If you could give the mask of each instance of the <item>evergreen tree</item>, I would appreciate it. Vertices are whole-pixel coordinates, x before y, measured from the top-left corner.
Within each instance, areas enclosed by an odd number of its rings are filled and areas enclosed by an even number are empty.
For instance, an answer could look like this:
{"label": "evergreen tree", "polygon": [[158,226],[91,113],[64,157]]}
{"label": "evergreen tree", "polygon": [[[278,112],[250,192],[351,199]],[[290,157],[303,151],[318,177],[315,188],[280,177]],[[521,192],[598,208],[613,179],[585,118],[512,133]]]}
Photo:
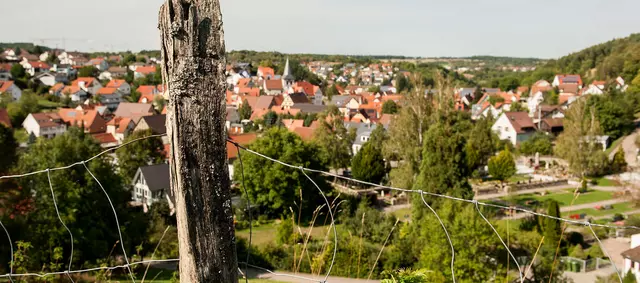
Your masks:
{"label": "evergreen tree", "polygon": [[479,168],[479,167],[487,165],[490,157],[493,156],[496,151],[496,146],[498,139],[494,132],[491,129],[492,121],[489,119],[479,119],[475,124],[473,128],[468,135],[468,140],[465,149],[467,156],[467,161],[469,170],[473,171]]}
{"label": "evergreen tree", "polygon": [[37,140],[37,138],[33,132],[31,132],[28,137],[28,144],[30,145],[34,144]]}
{"label": "evergreen tree", "polygon": [[352,145],[356,135],[354,127],[350,131],[345,127],[342,115],[338,108],[334,106],[330,106],[326,111],[319,116],[319,124],[313,135],[314,142],[322,149],[320,154],[325,161],[331,168],[336,169],[346,168],[350,165],[352,154]]}
{"label": "evergreen tree", "polygon": [[252,113],[252,109],[247,100],[245,99],[242,104],[240,108],[238,110],[238,114],[240,115],[240,119],[245,120],[250,118]]}
{"label": "evergreen tree", "polygon": [[351,168],[354,178],[364,181],[377,184],[382,180],[386,173],[384,160],[380,148],[375,146],[370,142],[366,142],[354,157],[351,164]]}
{"label": "evergreen tree", "polygon": [[396,114],[398,111],[398,107],[396,103],[392,100],[388,100],[384,102],[382,108],[382,113],[385,114]]}
{"label": "evergreen tree", "polygon": [[615,154],[612,161],[611,162],[611,170],[615,173],[621,173],[627,170],[627,163],[625,157],[625,153],[622,147],[620,147],[618,151]]}

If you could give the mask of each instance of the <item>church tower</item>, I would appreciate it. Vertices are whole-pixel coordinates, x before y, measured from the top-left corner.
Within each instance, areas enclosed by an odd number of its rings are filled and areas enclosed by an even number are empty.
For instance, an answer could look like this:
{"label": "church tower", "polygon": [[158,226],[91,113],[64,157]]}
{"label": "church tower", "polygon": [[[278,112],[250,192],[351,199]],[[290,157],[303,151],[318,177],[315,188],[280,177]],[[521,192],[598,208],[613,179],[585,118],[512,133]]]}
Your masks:
{"label": "church tower", "polygon": [[294,85],[295,79],[291,73],[289,61],[289,59],[287,58],[285,67],[284,72],[282,78],[283,83],[283,87],[284,89],[288,89]]}

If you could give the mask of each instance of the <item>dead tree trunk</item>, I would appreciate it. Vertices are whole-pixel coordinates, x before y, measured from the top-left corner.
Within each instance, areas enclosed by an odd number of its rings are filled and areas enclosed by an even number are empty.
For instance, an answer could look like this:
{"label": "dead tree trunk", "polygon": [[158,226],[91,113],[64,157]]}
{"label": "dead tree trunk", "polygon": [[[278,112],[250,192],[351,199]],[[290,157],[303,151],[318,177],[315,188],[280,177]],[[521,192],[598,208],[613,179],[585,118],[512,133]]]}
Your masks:
{"label": "dead tree trunk", "polygon": [[234,228],[230,194],[230,184],[226,155],[225,110],[225,49],[219,0],[167,0],[161,7],[159,15],[159,28],[161,33],[162,75],[170,99],[167,108],[167,131],[171,144],[171,187],[175,196],[180,256],[180,278],[182,282],[213,282],[238,283]]}

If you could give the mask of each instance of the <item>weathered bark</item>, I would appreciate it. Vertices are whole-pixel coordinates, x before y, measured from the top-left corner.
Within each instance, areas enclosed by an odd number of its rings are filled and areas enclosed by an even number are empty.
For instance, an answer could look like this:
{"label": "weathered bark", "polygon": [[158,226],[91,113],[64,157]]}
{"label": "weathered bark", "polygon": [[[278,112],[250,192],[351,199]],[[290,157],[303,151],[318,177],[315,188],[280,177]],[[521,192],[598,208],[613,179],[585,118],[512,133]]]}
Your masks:
{"label": "weathered bark", "polygon": [[161,7],[159,15],[159,27],[161,34],[163,67],[162,76],[167,88],[169,99],[167,110],[167,130],[171,145],[171,188],[175,195],[180,257],[180,278],[182,282],[221,282],[238,283],[237,262],[230,193],[230,183],[226,156],[225,111],[225,49],[219,0],[168,0]]}

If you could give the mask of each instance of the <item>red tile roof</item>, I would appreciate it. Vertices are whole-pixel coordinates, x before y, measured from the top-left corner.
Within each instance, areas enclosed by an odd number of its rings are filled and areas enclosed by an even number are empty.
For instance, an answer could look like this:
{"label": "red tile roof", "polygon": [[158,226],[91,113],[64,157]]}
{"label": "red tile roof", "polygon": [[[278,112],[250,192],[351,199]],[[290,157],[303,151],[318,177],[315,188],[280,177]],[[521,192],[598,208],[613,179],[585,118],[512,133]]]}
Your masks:
{"label": "red tile roof", "polygon": [[61,119],[59,115],[56,113],[31,113],[32,116],[36,121],[41,128],[59,127],[61,124],[57,122]]}
{"label": "red tile roof", "polygon": [[33,68],[44,69],[50,69],[51,67],[46,63],[38,61],[30,61],[29,63]]}
{"label": "red tile roof", "polygon": [[153,94],[157,93],[157,89],[156,86],[150,85],[140,85],[137,90],[140,94],[145,95]]}
{"label": "red tile roof", "polygon": [[265,85],[267,90],[281,90],[283,89],[283,85],[282,80],[278,79],[280,80],[265,80]]}
{"label": "red tile roof", "polygon": [[296,83],[296,86],[301,88],[302,92],[309,96],[313,96],[315,94],[314,89],[314,85],[308,82],[304,81],[301,81]]}
{"label": "red tile roof", "polygon": [[77,86],[66,86],[62,91],[63,94],[74,94],[82,90],[79,86],[75,85]]}
{"label": "red tile roof", "polygon": [[98,90],[96,94],[99,95],[110,95],[115,94],[118,89],[114,87],[103,87]]}
{"label": "red tile roof", "polygon": [[270,76],[273,77],[275,76],[275,72],[273,68],[267,67],[258,67],[258,71],[260,74],[261,72],[264,77]]}
{"label": "red tile roof", "polygon": [[97,110],[79,110],[68,108],[61,108],[58,112],[59,115],[64,122],[69,124],[73,126],[82,126],[84,123],[84,128],[90,133],[104,132],[106,129],[106,121],[99,114]]}
{"label": "red tile roof", "polygon": [[106,86],[108,88],[118,88],[125,84],[127,82],[124,80],[123,80],[116,79],[109,81]]}
{"label": "red tile roof", "polygon": [[528,130],[535,130],[535,125],[532,120],[529,116],[527,112],[506,112],[505,114],[511,124],[514,128],[517,133],[524,133]]}
{"label": "red tile roof", "polygon": [[55,93],[60,91],[66,86],[62,83],[56,83],[55,85],[50,88],[50,92],[53,93]]}
{"label": "red tile roof", "polygon": [[[228,138],[241,145],[247,145],[254,141],[254,140],[258,138],[256,133],[249,133],[245,134],[235,135],[230,135]],[[227,147],[227,158],[229,159],[233,159],[237,158],[237,148],[232,144],[228,142],[226,143]]]}
{"label": "red tile roof", "polygon": [[140,73],[145,75],[152,74],[156,72],[156,67],[154,66],[139,66],[141,67],[137,67],[135,70],[136,73]]}
{"label": "red tile roof", "polygon": [[117,141],[115,137],[110,133],[95,133],[91,136],[95,139],[101,144],[117,143]]}
{"label": "red tile roof", "polygon": [[90,77],[78,77],[76,80],[72,81],[71,85],[74,86],[78,86],[80,81],[85,83],[85,86],[91,86],[95,81],[96,83],[97,79]]}
{"label": "red tile roof", "polygon": [[9,88],[14,85],[14,82],[12,81],[0,81],[0,93],[2,93],[8,91]]}

